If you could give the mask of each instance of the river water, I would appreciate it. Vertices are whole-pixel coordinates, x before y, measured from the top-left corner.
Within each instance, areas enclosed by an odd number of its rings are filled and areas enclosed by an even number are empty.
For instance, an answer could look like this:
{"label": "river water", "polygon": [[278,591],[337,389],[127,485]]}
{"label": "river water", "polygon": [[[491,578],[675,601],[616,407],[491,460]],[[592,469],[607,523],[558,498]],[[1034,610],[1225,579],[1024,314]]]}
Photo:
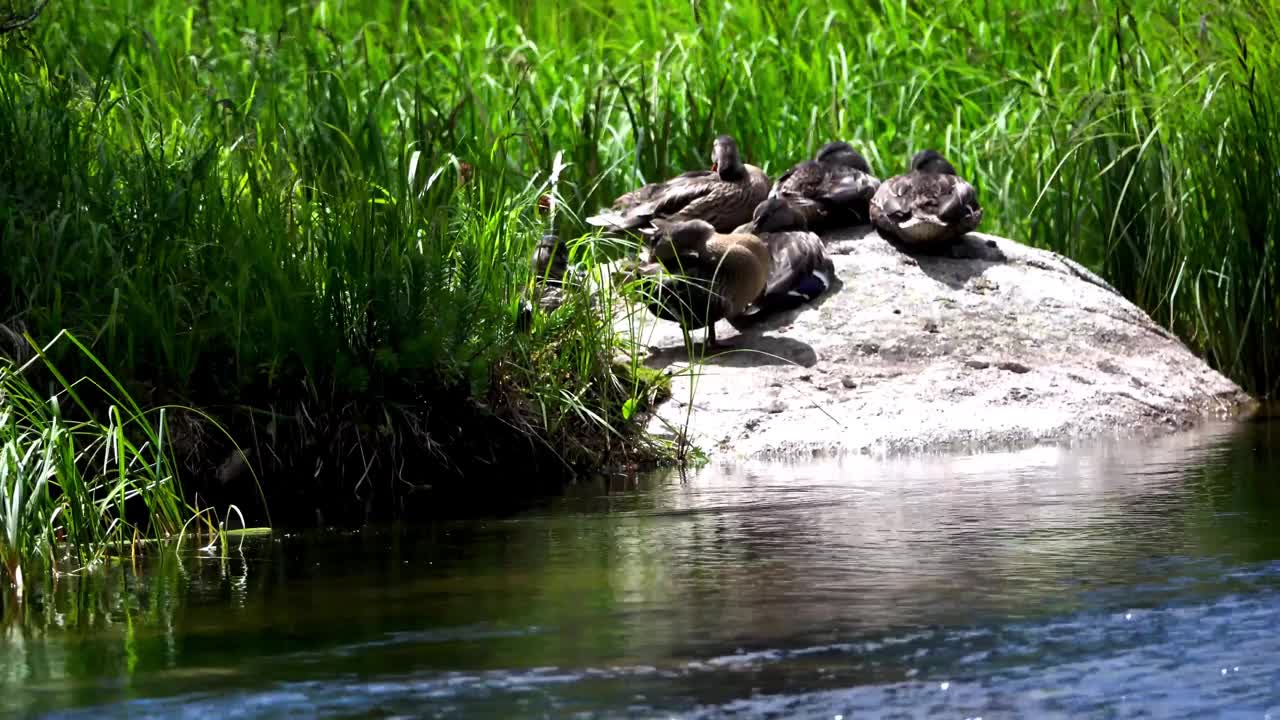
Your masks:
{"label": "river water", "polygon": [[718,468],[580,487],[519,516],[421,527],[253,538],[230,550],[155,556],[87,579],[67,578],[0,628],[0,715],[7,717],[744,717],[811,718],[1198,717],[1280,718],[1280,426],[1248,423],[1162,438],[976,455]]}

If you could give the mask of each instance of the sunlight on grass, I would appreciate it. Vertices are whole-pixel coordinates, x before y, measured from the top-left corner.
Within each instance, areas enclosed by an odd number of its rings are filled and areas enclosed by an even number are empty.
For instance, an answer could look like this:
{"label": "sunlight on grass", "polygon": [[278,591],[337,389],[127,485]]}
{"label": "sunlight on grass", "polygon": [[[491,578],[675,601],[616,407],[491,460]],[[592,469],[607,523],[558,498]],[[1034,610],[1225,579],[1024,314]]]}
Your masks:
{"label": "sunlight on grass", "polygon": [[[104,384],[87,377],[71,384],[50,366],[55,392],[43,394],[29,381],[36,359],[22,366],[0,359],[0,583],[11,587],[20,598],[27,583],[47,580],[51,574],[76,572],[99,565],[109,555],[136,554],[138,541],[170,538],[198,528],[190,527],[198,514],[186,501],[166,446],[164,409],[148,414],[122,392],[116,379],[106,372]],[[86,393],[102,394],[104,410],[95,417],[81,398]],[[66,341],[82,351],[92,363],[97,359],[72,335],[59,335],[54,342]],[[37,359],[45,358],[43,347]],[[203,520],[212,529],[212,519]]]}
{"label": "sunlight on grass", "polygon": [[[732,133],[748,160],[775,176],[831,138],[853,142],[882,178],[901,171],[915,149],[937,147],[977,186],[986,211],[983,230],[1062,252],[1095,270],[1248,390],[1269,394],[1280,381],[1280,291],[1272,228],[1280,202],[1280,131],[1273,108],[1280,15],[1271,7],[1207,1],[1192,14],[1182,3],[1033,3],[1026,0],[818,5],[800,1],[659,5],[631,2],[528,3],[455,0],[429,4],[352,1],[178,4],[168,0],[52,3],[28,34],[6,39],[0,79],[0,255],[14,326],[41,340],[71,327],[126,384],[154,391],[156,401],[215,408],[238,440],[255,439],[255,460],[299,477],[268,482],[267,491],[393,506],[425,462],[459,471],[492,450],[496,427],[572,468],[638,460],[637,409],[654,399],[630,342],[607,315],[619,298],[574,297],[523,334],[515,329],[520,298],[530,283],[527,256],[542,233],[554,229],[587,271],[624,250],[589,233],[581,219],[635,184],[706,165],[713,136]],[[544,192],[559,198],[555,228],[536,209]],[[464,411],[486,423],[454,423]]]}

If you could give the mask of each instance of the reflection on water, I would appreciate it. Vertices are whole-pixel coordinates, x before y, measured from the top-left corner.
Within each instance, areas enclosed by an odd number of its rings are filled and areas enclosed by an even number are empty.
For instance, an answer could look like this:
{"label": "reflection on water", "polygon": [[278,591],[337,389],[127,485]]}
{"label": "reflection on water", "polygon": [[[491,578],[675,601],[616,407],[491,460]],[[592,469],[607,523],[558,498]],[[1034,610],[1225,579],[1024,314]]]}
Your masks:
{"label": "reflection on water", "polygon": [[247,542],[229,556],[154,557],[138,575],[118,567],[104,577],[67,580],[6,624],[0,650],[0,712],[105,711],[155,717],[306,714],[484,716],[504,717],[585,712],[600,716],[862,717],[868,714],[1076,715],[1105,709],[1115,715],[1194,716],[1225,707],[1280,714],[1280,549],[1277,427],[1258,424],[1217,428],[1148,442],[984,455],[706,468],[687,477],[655,476],[612,488],[585,486],[517,518]]}

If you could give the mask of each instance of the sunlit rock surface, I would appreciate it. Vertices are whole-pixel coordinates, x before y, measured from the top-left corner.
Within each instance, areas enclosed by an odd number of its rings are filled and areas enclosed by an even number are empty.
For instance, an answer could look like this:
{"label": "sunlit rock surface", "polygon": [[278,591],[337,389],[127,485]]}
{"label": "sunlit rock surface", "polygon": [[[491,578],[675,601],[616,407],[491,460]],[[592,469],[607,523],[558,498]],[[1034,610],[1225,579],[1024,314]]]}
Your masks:
{"label": "sunlit rock surface", "polygon": [[672,373],[672,398],[661,404],[650,420],[650,431],[669,436],[680,432],[713,457],[767,457],[994,448],[1122,434],[1145,435],[1189,427],[1204,419],[1233,417],[1253,403],[1238,386],[1210,368],[1178,340],[1094,274],[1062,256],[982,233],[971,233],[958,251],[946,257],[910,256],[895,249],[867,226],[828,237],[840,279],[831,292],[807,307],[775,317],[739,334],[725,320],[716,325],[717,337],[733,347],[691,365],[679,327],[638,309],[619,317],[619,326],[636,330],[638,342],[650,349],[646,364]]}

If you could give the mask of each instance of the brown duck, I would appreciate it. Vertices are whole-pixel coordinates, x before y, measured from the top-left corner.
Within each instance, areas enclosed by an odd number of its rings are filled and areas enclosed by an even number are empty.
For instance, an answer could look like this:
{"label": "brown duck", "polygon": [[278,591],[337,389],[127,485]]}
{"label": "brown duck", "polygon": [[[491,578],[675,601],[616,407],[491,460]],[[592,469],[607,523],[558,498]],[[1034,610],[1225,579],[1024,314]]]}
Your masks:
{"label": "brown duck", "polygon": [[714,141],[711,170],[690,171],[660,183],[652,183],[620,196],[610,208],[586,219],[588,224],[617,232],[639,232],[652,237],[656,231],[652,220],[665,219],[674,222],[697,219],[707,221],[717,232],[725,233],[751,219],[753,209],[769,194],[769,179],[760,168],[742,161],[736,141],[730,135],[721,135]]}
{"label": "brown duck", "polygon": [[868,161],[846,142],[837,141],[824,144],[812,159],[798,164],[779,177],[769,193],[769,198],[783,198],[803,216],[809,230],[817,232],[869,222],[869,201],[881,184],[879,179],[872,175]]}
{"label": "brown duck", "polygon": [[829,289],[835,279],[835,266],[820,237],[807,229],[804,215],[782,198],[770,198],[758,206],[753,214],[753,220],[735,230],[737,234],[753,234],[760,238],[769,250],[772,262],[764,293],[752,303],[756,309],[753,316],[789,310],[816,299]]}
{"label": "brown duck", "polygon": [[734,323],[765,290],[772,263],[770,251],[760,238],[751,234],[733,233],[721,234],[706,220],[669,221],[654,219],[656,230],[652,259],[636,268],[635,274],[656,281],[645,304],[656,317],[680,323],[687,330],[707,329],[705,348],[717,347],[713,325],[722,318]]}
{"label": "brown duck", "polygon": [[956,170],[943,156],[930,148],[914,154],[909,172],[884,181],[871,200],[870,215],[873,226],[887,239],[908,250],[924,252],[946,247],[965,234],[977,228],[983,216],[975,188],[957,175]]}

